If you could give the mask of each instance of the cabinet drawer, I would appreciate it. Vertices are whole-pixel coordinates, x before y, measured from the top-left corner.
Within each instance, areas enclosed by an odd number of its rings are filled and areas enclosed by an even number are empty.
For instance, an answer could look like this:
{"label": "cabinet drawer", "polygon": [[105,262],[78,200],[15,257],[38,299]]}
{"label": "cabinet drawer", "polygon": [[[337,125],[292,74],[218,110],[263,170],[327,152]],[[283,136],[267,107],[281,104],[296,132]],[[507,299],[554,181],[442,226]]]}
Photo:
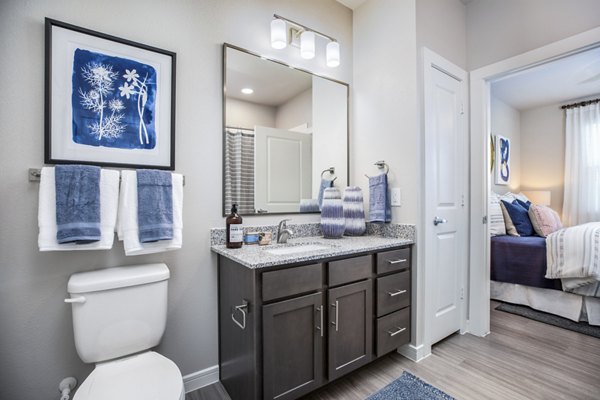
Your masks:
{"label": "cabinet drawer", "polygon": [[381,316],[410,305],[410,299],[411,293],[410,289],[411,285],[410,278],[410,271],[406,271],[383,277],[377,279],[377,316]]}
{"label": "cabinet drawer", "polygon": [[395,271],[408,268],[410,267],[410,248],[404,248],[402,249],[384,252],[377,254],[377,274]]}
{"label": "cabinet drawer", "polygon": [[377,357],[385,354],[395,349],[404,344],[409,343],[411,338],[410,319],[410,306],[401,310],[381,318],[377,319],[377,332],[376,353]]}
{"label": "cabinet drawer", "polygon": [[330,286],[335,286],[360,280],[371,277],[372,273],[372,256],[369,255],[329,262],[328,267],[329,277],[328,282]]}
{"label": "cabinet drawer", "polygon": [[320,289],[323,285],[322,264],[312,264],[298,267],[292,267],[280,270],[266,272],[262,274],[262,297],[263,301],[267,301]]}

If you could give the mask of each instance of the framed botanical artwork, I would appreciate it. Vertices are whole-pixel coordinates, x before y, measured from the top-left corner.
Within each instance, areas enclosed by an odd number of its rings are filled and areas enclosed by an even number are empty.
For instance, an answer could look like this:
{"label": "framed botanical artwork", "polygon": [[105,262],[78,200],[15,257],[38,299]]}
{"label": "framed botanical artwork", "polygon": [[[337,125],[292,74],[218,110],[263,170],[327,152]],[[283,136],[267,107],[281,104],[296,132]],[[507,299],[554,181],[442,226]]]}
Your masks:
{"label": "framed botanical artwork", "polygon": [[508,185],[510,181],[510,141],[509,139],[499,135],[496,135],[495,154],[495,184],[500,185]]}
{"label": "framed botanical artwork", "polygon": [[176,57],[175,53],[46,18],[46,62],[45,163],[75,163],[119,167],[140,168],[175,169],[175,77]]}

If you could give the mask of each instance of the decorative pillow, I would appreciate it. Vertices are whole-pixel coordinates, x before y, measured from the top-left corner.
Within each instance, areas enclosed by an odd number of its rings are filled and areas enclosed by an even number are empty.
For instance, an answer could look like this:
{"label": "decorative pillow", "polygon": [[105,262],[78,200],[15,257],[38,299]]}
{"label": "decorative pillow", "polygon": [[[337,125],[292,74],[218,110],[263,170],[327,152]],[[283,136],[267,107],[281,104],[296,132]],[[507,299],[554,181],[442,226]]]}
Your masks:
{"label": "decorative pillow", "polygon": [[563,228],[559,215],[552,209],[546,206],[532,204],[529,209],[528,213],[535,232],[542,237],[547,237],[549,234],[554,232]]}
{"label": "decorative pillow", "polygon": [[521,201],[526,203],[528,202],[532,203],[531,202],[523,192],[519,192],[518,194],[514,195],[516,199],[521,200]]}
{"label": "decorative pillow", "polygon": [[511,203],[515,200],[517,199],[517,195],[511,192],[506,192],[506,193],[501,196],[500,195],[500,200],[503,200],[508,202]]}
{"label": "decorative pillow", "polygon": [[520,200],[522,199],[517,198],[516,201],[517,203],[527,210],[529,210],[531,204],[532,204],[529,200],[525,201]]}
{"label": "decorative pillow", "polygon": [[505,223],[502,211],[500,204],[500,199],[498,194],[491,192],[489,199],[489,230],[491,236],[506,235]]}
{"label": "decorative pillow", "polygon": [[501,201],[500,204],[503,215],[504,222],[507,235],[514,236],[520,236],[516,229],[506,208],[503,201]]}
{"label": "decorative pillow", "polygon": [[523,207],[516,201],[509,203],[503,200],[502,201],[509,215],[511,220],[520,236],[531,236],[534,234],[534,230],[528,215],[528,211]]}

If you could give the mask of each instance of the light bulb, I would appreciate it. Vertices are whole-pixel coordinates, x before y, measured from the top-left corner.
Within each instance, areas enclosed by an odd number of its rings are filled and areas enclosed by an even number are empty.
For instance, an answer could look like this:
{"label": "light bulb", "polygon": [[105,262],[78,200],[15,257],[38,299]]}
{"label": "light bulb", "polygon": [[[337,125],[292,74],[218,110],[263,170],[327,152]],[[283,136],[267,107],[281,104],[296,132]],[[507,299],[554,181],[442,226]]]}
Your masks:
{"label": "light bulb", "polygon": [[340,47],[338,42],[332,41],[327,44],[326,48],[326,52],[327,66],[332,68],[336,67],[340,65]]}
{"label": "light bulb", "polygon": [[271,46],[276,49],[284,49],[287,45],[287,35],[286,22],[280,19],[275,19],[271,21]]}
{"label": "light bulb", "polygon": [[302,58],[306,59],[310,59],[314,58],[315,54],[315,33],[310,31],[305,31],[301,34],[300,41],[301,39],[300,48],[300,53]]}

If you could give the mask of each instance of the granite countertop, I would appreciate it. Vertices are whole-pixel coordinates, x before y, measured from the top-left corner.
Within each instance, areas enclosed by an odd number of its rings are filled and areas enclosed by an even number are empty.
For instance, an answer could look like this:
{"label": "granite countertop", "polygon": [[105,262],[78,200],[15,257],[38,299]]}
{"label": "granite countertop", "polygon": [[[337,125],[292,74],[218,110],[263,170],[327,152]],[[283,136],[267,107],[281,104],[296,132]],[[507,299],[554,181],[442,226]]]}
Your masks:
{"label": "granite countertop", "polygon": [[[254,245],[245,245],[238,249],[228,249],[224,244],[212,244],[211,250],[249,268],[254,269],[280,265],[291,264],[360,253],[397,247],[414,243],[414,239],[399,237],[387,237],[379,235],[368,235],[356,237],[344,237],[340,239],[327,239],[320,236],[292,238],[285,244],[273,244],[264,246]],[[297,246],[304,247],[304,250],[293,250]]]}

